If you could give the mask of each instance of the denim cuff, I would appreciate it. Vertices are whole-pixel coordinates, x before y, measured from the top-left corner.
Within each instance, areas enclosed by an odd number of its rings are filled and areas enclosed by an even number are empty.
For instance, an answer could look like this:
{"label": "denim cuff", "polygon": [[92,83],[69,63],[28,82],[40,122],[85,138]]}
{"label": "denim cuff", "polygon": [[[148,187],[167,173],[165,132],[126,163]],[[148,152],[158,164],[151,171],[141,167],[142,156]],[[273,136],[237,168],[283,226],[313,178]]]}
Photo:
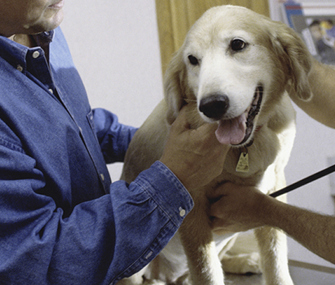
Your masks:
{"label": "denim cuff", "polygon": [[193,200],[189,193],[184,186],[171,170],[166,165],[159,161],[156,161],[149,169],[142,172],[138,177],[138,182],[143,183],[144,189],[156,202],[177,227],[179,227],[186,216],[191,210],[193,208],[194,204]]}

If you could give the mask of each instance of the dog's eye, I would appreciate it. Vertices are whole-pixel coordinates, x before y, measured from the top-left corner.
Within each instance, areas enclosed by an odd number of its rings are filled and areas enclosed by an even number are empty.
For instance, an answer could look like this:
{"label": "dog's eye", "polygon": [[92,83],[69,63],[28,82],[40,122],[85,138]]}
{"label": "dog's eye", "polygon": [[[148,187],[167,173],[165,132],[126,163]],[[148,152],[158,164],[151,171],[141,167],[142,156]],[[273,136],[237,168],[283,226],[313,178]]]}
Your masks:
{"label": "dog's eye", "polygon": [[230,44],[232,50],[235,51],[240,51],[244,49],[247,45],[247,43],[240,39],[233,39]]}
{"label": "dog's eye", "polygon": [[190,63],[195,66],[199,64],[199,62],[197,58],[192,55],[189,55],[188,58]]}

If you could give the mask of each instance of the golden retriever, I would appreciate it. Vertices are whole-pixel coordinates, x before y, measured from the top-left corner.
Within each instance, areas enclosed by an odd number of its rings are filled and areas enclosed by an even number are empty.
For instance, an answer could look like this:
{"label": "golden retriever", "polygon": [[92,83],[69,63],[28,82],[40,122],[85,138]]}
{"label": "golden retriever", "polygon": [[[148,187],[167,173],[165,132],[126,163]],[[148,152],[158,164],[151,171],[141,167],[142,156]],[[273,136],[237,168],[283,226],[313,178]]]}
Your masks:
{"label": "golden retriever", "polygon": [[[224,171],[220,176],[194,195],[195,207],[187,217],[176,235],[154,261],[146,268],[136,275],[122,282],[126,284],[142,284],[142,275],[153,284],[179,284],[224,285],[224,277],[220,259],[227,250],[236,233],[222,232],[212,232],[209,221],[207,193],[225,181],[232,181],[238,184],[256,186],[265,193],[269,193],[285,186],[284,168],[288,161],[295,135],[295,113],[288,95],[296,96],[301,100],[309,100],[312,96],[307,78],[311,63],[311,57],[302,41],[296,33],[285,25],[239,6],[220,6],[209,9],[193,26],[187,35],[183,45],[171,61],[164,80],[165,98],[155,109],[133,138],[126,156],[122,178],[129,182],[161,156],[170,125],[175,119],[183,105],[187,105],[189,120],[195,128],[206,122],[217,124],[216,137],[222,143],[232,145],[224,164]],[[263,227],[255,230],[255,235],[258,241],[261,267],[266,284],[279,285],[289,285],[293,283],[289,274],[287,258],[286,237],[282,232],[273,228]],[[242,259],[240,266],[245,268],[232,268],[237,272],[249,272],[248,261]]]}

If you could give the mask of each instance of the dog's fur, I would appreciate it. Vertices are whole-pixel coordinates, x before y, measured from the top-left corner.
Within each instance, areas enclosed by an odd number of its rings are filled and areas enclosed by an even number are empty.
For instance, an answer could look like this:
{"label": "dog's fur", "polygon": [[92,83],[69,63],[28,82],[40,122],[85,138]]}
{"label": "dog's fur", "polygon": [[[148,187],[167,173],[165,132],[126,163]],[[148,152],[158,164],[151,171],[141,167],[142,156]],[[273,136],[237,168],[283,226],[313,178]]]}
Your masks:
{"label": "dog's fur", "polygon": [[[165,99],[156,108],[133,138],[126,156],[123,177],[129,183],[143,170],[147,168],[161,156],[170,125],[175,119],[183,105],[187,105],[189,120],[195,128],[206,122],[213,123],[237,117],[244,113],[253,101],[258,86],[262,86],[263,96],[259,112],[253,121],[251,136],[234,144],[227,156],[223,173],[203,189],[199,189],[194,196],[195,207],[187,217],[177,234],[155,260],[139,274],[123,282],[127,284],[142,284],[142,274],[148,279],[162,280],[160,284],[176,282],[176,284],[225,284],[220,259],[230,246],[235,234],[226,232],[213,233],[209,225],[207,193],[226,180],[239,184],[256,186],[265,193],[270,193],[285,186],[284,168],[289,158],[295,135],[295,114],[287,92],[291,95],[307,101],[312,97],[307,77],[311,64],[311,58],[301,39],[288,26],[270,20],[245,8],[234,6],[221,6],[209,9],[193,26],[189,32],[183,45],[171,61],[165,76]],[[255,230],[260,250],[261,268],[267,285],[288,285],[293,283],[289,275],[287,263],[286,237],[278,230],[266,226]],[[213,95],[225,94],[230,102],[221,118],[209,118],[199,111],[202,99],[208,98]],[[249,156],[249,172],[238,172],[235,169],[240,155],[246,148]],[[247,43],[237,48],[232,46],[232,41],[237,39]],[[237,272],[249,272],[248,268],[232,268]],[[190,54],[198,60],[191,63]]]}

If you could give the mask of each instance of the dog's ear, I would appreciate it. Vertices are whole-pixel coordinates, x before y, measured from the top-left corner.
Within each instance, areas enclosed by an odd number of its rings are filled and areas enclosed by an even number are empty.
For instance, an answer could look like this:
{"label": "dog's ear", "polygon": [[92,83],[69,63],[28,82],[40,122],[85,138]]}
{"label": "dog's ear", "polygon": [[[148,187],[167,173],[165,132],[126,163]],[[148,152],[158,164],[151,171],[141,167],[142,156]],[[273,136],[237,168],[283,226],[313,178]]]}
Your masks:
{"label": "dog's ear", "polygon": [[186,69],[185,65],[183,61],[183,53],[181,48],[173,57],[169,64],[164,77],[164,90],[165,100],[167,104],[168,108],[167,115],[167,120],[169,124],[172,124],[176,118],[180,110],[185,103],[184,99],[185,97],[185,87],[184,89],[185,83]]}
{"label": "dog's ear", "polygon": [[281,62],[285,64],[287,75],[289,79],[289,87],[288,92],[291,97],[296,96],[299,100],[308,101],[313,97],[308,80],[308,75],[312,65],[312,57],[303,41],[297,33],[283,23],[275,22],[276,27],[271,31],[272,35],[272,43],[276,54],[279,58]]}

